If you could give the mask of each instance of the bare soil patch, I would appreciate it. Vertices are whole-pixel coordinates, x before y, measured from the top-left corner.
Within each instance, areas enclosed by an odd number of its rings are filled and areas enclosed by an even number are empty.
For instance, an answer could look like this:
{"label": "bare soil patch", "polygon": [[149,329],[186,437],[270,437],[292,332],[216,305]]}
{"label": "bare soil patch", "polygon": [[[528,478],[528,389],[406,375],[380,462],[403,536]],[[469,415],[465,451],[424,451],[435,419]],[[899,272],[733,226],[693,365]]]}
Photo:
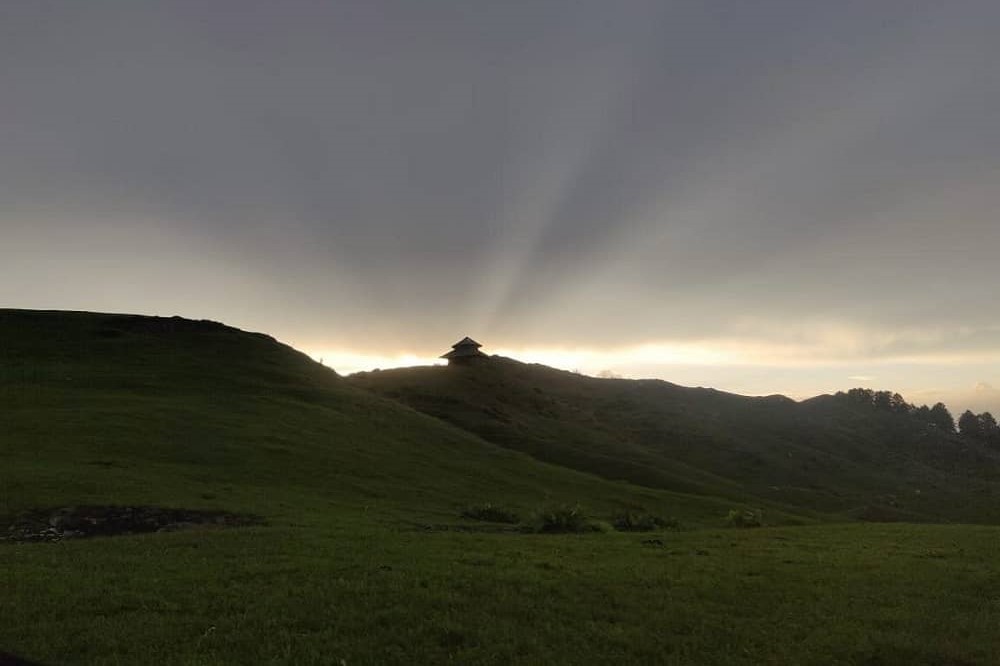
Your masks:
{"label": "bare soil patch", "polygon": [[214,510],[200,510],[146,506],[86,505],[33,510],[20,515],[7,529],[5,535],[0,535],[0,539],[12,542],[50,542],[73,538],[82,538],[156,532],[165,532],[199,528],[230,528],[261,524],[263,520],[259,516]]}

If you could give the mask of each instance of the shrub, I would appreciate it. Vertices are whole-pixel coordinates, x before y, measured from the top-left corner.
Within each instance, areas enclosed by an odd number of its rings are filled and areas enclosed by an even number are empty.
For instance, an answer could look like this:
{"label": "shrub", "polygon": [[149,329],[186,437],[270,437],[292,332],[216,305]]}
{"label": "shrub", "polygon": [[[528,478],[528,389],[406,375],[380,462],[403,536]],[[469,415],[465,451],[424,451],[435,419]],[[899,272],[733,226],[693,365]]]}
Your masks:
{"label": "shrub", "polygon": [[525,526],[528,531],[538,533],[580,533],[594,531],[598,531],[599,527],[588,518],[580,505],[559,505],[545,508],[535,513],[529,523]]}
{"label": "shrub", "polygon": [[746,528],[763,527],[762,511],[758,509],[756,510],[740,510],[734,509],[729,511],[726,521],[727,526],[738,528]]}
{"label": "shrub", "polygon": [[471,505],[462,510],[461,516],[467,518],[479,521],[514,524],[519,522],[519,516],[511,509],[490,503],[475,505]]}
{"label": "shrub", "polygon": [[588,531],[605,534],[613,533],[615,530],[609,522],[601,520],[588,520]]}
{"label": "shrub", "polygon": [[663,518],[654,514],[638,511],[622,511],[614,516],[612,523],[615,529],[619,531],[634,531],[638,532],[651,531],[659,529],[665,529],[680,530],[680,522],[674,518]]}

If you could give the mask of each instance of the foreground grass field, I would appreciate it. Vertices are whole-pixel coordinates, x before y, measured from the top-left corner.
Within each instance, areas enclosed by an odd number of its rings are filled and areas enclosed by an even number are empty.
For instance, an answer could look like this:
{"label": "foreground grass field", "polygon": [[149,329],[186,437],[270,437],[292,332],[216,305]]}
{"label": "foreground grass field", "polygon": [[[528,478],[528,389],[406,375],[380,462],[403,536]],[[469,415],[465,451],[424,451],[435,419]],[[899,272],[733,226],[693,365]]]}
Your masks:
{"label": "foreground grass field", "polygon": [[8,576],[0,602],[0,646],[48,663],[136,664],[434,664],[990,664],[1000,663],[1000,575],[995,561],[1000,530],[988,527],[851,525],[652,534],[535,535],[428,532],[369,524],[364,518],[330,515],[327,525],[163,534],[0,548],[0,567]]}

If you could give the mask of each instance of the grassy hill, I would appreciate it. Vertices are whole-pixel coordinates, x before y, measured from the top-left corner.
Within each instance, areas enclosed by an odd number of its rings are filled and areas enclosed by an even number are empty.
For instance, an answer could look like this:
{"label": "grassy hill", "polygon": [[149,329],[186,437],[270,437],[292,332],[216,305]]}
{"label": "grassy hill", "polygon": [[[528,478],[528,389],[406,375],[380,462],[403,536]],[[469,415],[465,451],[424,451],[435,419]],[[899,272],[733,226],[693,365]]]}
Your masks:
{"label": "grassy hill", "polygon": [[[769,505],[768,521],[812,524],[746,529],[720,528],[724,514],[739,504],[745,482],[690,463],[664,469],[664,480],[686,490],[720,489],[721,498],[620,482],[545,462],[494,443],[512,426],[495,426],[492,441],[364,389],[273,339],[208,322],[120,315],[0,310],[0,519],[33,509],[78,505],[144,505],[254,513],[266,522],[236,529],[196,528],[124,536],[27,543],[0,540],[0,649],[45,664],[587,664],[994,664],[1000,661],[995,629],[1000,618],[1000,585],[994,561],[1000,528],[986,526],[829,524]],[[599,518],[627,506],[679,517],[688,529],[632,533],[533,534],[458,517],[463,506],[494,501],[524,512],[550,503],[584,503]],[[575,414],[589,443],[611,446],[612,422],[602,432],[585,419],[601,386],[544,371],[554,385],[529,392],[561,415]],[[472,422],[505,423],[487,410],[501,409],[525,433],[537,422],[554,440],[567,431],[530,414],[514,396],[493,395],[473,377],[471,387],[483,390],[481,404],[456,394]],[[648,447],[637,434],[629,450],[640,456]],[[828,418],[820,401],[808,419]]]}
{"label": "grassy hill", "polygon": [[538,459],[641,485],[873,519],[948,520],[1000,523],[1000,454],[991,448],[950,435],[906,415],[880,412],[830,395],[800,403],[778,396],[750,398],[708,389],[688,388],[657,380],[598,379],[492,356],[488,361],[469,367],[424,367],[361,373],[349,377],[347,382],[394,399],[506,447],[525,452]]}
{"label": "grassy hill", "polygon": [[414,521],[454,520],[463,506],[491,501],[525,511],[550,503],[585,503],[590,509],[610,516],[618,507],[642,507],[694,523],[718,522],[732,504],[718,499],[658,491],[609,481],[531,459],[346,383],[335,372],[267,336],[239,331],[214,322],[132,316],[0,310],[0,402],[3,406],[0,443],[3,458],[0,518],[34,507],[108,502],[175,505],[250,511],[275,519],[300,521],[309,516],[328,516],[330,507],[362,508],[375,516],[407,515]]}

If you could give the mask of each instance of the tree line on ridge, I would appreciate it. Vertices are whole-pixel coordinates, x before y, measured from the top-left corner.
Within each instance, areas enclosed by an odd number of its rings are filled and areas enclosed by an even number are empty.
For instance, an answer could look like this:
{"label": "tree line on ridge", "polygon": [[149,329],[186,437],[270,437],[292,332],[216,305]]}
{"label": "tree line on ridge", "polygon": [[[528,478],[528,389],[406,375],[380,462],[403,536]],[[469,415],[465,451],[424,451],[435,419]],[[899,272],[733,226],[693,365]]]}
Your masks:
{"label": "tree line on ridge", "polygon": [[838,392],[835,397],[852,404],[867,406],[878,411],[908,415],[944,432],[959,435],[986,443],[1000,448],[1000,426],[990,412],[986,411],[978,415],[967,409],[959,418],[957,423],[945,405],[939,402],[930,407],[923,405],[918,407],[908,402],[898,393],[861,388],[853,388],[846,392]]}

